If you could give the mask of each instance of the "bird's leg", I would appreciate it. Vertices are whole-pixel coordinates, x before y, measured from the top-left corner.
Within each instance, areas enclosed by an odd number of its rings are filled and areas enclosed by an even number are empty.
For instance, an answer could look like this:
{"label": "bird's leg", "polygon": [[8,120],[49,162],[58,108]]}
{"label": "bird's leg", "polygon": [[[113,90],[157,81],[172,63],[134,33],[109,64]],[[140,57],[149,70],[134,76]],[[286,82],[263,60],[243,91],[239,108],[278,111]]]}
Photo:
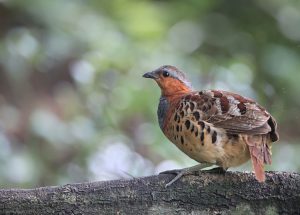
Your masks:
{"label": "bird's leg", "polygon": [[204,168],[214,165],[215,164],[206,163],[203,163],[190,167],[178,170],[170,170],[159,173],[162,174],[176,174],[176,177],[172,179],[169,183],[167,183],[165,187],[169,187],[171,185],[183,176],[192,172],[198,171]]}

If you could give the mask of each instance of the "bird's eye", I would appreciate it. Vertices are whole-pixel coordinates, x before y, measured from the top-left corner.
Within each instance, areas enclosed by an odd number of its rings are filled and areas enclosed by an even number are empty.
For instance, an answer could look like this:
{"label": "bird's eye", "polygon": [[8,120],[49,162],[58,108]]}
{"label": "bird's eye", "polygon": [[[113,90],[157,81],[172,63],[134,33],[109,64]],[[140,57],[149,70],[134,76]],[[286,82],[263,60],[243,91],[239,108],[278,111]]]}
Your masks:
{"label": "bird's eye", "polygon": [[168,73],[170,72],[164,71],[163,72],[163,76],[165,77],[169,77],[170,74]]}

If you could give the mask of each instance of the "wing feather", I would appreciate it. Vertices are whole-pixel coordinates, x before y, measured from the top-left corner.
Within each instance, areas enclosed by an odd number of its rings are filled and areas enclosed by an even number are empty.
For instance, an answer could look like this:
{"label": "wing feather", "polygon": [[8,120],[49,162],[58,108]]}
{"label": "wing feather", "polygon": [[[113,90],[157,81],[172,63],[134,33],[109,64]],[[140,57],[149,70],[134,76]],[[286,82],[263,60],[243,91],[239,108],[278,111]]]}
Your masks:
{"label": "wing feather", "polygon": [[[261,106],[252,100],[239,95],[224,91],[211,91],[207,90],[207,91],[194,92],[184,97],[178,105],[178,107],[189,107],[184,110],[183,111],[185,115],[192,115],[198,111],[201,117],[194,120],[203,120],[214,125],[216,127],[225,129],[228,133],[237,134],[248,134],[255,135],[271,133],[274,137],[275,142],[278,138],[276,123],[270,114]],[[271,121],[275,126],[270,124]],[[192,109],[190,107],[196,107]]]}

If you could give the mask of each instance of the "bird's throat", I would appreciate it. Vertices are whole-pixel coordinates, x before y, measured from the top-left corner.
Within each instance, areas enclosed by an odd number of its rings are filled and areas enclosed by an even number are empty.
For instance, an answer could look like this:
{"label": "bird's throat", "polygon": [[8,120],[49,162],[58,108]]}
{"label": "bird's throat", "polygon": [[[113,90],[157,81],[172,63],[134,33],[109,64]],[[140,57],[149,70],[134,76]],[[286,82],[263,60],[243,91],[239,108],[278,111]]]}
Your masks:
{"label": "bird's throat", "polygon": [[162,84],[162,82],[158,82],[158,86],[159,85],[161,89],[161,93],[163,97],[172,97],[177,96],[175,97],[189,93],[192,91],[190,86],[188,86],[178,80],[174,80],[170,81],[165,80]]}

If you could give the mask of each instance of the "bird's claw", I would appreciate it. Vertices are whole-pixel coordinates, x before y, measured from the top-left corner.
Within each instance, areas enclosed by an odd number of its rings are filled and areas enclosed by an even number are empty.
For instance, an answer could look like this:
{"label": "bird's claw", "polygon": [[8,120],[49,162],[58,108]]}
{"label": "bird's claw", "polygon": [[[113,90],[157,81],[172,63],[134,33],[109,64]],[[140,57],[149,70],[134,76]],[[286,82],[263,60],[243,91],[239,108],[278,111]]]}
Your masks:
{"label": "bird's claw", "polygon": [[169,170],[158,173],[161,174],[171,174],[176,175],[172,180],[165,185],[165,188],[169,187],[171,185],[187,173],[187,171],[180,169],[176,169],[172,170]]}
{"label": "bird's claw", "polygon": [[169,182],[165,185],[165,189],[166,188],[170,186],[184,175],[185,173],[186,172],[182,171],[175,176],[177,177],[175,177]]}
{"label": "bird's claw", "polygon": [[183,176],[186,175],[190,174],[194,174],[198,173],[198,175],[201,170],[202,169],[210,166],[213,164],[207,163],[200,163],[200,164],[187,168],[181,169],[169,170],[159,173],[162,174],[175,174],[176,176],[168,183],[167,183],[165,187],[169,187],[171,185]]}
{"label": "bird's claw", "polygon": [[177,169],[173,169],[175,170],[167,170],[159,173],[159,175],[164,174],[170,174],[177,175],[183,170]]}

